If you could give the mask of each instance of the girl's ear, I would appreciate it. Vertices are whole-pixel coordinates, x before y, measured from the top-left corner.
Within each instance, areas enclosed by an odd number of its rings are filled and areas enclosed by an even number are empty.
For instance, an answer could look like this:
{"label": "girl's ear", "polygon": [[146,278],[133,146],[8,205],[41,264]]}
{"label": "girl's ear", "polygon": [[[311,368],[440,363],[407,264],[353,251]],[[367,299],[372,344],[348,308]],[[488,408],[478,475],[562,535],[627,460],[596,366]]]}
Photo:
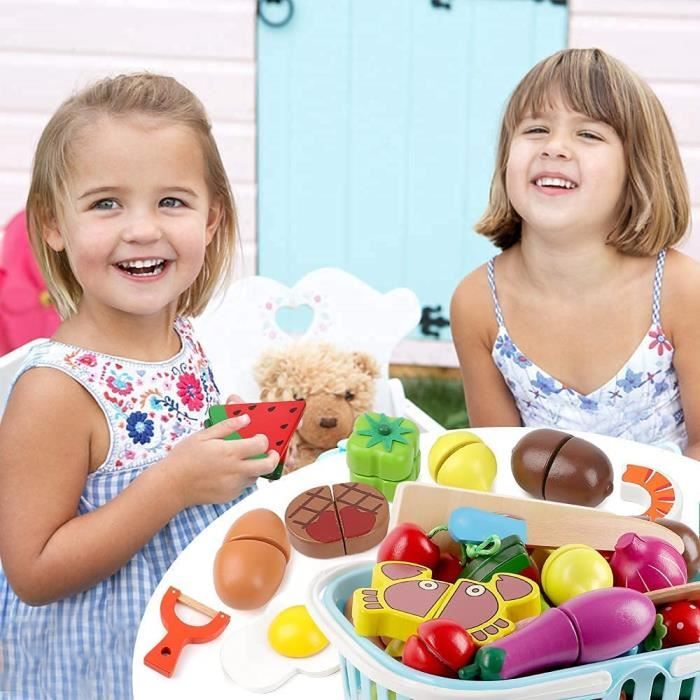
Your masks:
{"label": "girl's ear", "polygon": [[211,202],[208,213],[206,229],[206,246],[212,241],[221,222],[223,212],[223,208],[219,198],[215,198]]}
{"label": "girl's ear", "polygon": [[54,220],[45,225],[43,231],[43,237],[49,247],[51,247],[54,251],[58,252],[65,249],[65,241],[59,229],[58,223]]}

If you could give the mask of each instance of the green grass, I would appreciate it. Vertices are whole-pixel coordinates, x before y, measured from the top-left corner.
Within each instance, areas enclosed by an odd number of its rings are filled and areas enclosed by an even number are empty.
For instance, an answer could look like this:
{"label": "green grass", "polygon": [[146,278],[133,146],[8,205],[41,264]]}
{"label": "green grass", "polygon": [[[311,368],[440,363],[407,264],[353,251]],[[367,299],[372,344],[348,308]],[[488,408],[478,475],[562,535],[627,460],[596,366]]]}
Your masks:
{"label": "green grass", "polygon": [[465,404],[462,385],[461,381],[454,379],[424,378],[417,377],[415,378],[403,378],[402,381],[407,398],[413,402],[447,429],[465,428],[470,426]]}

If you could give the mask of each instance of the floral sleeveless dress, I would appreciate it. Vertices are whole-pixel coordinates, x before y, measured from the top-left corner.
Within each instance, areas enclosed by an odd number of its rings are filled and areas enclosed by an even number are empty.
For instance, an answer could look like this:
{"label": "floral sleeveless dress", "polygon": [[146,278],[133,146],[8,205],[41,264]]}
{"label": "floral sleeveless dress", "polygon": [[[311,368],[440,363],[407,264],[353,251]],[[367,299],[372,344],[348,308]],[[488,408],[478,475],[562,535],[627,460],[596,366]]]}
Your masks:
{"label": "floral sleeveless dress", "polygon": [[660,318],[660,299],[666,253],[665,249],[658,254],[654,278],[650,327],[631,357],[610,380],[594,391],[584,395],[558,381],[521,352],[508,333],[497,296],[493,258],[487,264],[487,275],[492,294],[498,332],[492,351],[492,357],[513,395],[524,426],[552,427],[564,430],[577,430],[630,439],[680,452],[687,446],[687,432],[680,397],[679,385],[673,362],[674,348],[664,333]]}
{"label": "floral sleeveless dress", "polygon": [[[75,700],[131,698],[131,662],[136,633],[147,602],[172,562],[197,534],[232,505],[253,491],[249,488],[229,504],[193,506],[179,513],[116,574],[78,595],[37,608],[19,601],[0,570],[0,698],[18,700]],[[220,402],[219,392],[200,344],[194,339],[190,322],[180,318],[174,323],[181,340],[181,350],[169,361],[148,363],[110,356],[53,341],[36,346],[17,375],[33,367],[51,367],[67,373],[88,390],[103,411],[108,423],[111,441],[107,459],[95,472],[89,475],[76,514],[87,514],[113,499],[152,464],[164,458],[177,441],[202,428],[209,406]]]}

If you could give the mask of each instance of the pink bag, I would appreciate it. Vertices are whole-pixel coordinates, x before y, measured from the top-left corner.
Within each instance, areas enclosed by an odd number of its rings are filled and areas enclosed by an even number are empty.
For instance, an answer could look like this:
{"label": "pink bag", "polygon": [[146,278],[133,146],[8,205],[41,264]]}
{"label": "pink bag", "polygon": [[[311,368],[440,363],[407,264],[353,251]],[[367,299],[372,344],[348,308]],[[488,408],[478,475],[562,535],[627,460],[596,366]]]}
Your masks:
{"label": "pink bag", "polygon": [[0,247],[0,354],[4,354],[34,338],[51,336],[59,324],[60,319],[50,299],[44,282],[31,250],[27,232],[25,214],[21,211],[12,218],[5,228]]}

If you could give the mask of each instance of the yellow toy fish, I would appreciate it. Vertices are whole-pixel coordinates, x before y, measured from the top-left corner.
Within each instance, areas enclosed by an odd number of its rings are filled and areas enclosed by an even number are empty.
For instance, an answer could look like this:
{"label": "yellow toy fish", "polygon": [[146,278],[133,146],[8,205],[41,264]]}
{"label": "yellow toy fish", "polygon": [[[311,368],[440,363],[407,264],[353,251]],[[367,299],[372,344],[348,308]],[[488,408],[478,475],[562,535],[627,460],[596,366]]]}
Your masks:
{"label": "yellow toy fish", "polygon": [[487,583],[461,579],[452,584],[431,579],[431,570],[423,566],[390,560],[374,566],[370,588],[356,589],[353,594],[352,617],[357,632],[364,636],[381,636],[404,640],[415,633],[419,624],[424,621],[437,618],[449,619],[459,623],[471,634],[478,647],[515,631],[514,622],[541,614],[540,590],[536,583],[518,574],[498,573]]}

